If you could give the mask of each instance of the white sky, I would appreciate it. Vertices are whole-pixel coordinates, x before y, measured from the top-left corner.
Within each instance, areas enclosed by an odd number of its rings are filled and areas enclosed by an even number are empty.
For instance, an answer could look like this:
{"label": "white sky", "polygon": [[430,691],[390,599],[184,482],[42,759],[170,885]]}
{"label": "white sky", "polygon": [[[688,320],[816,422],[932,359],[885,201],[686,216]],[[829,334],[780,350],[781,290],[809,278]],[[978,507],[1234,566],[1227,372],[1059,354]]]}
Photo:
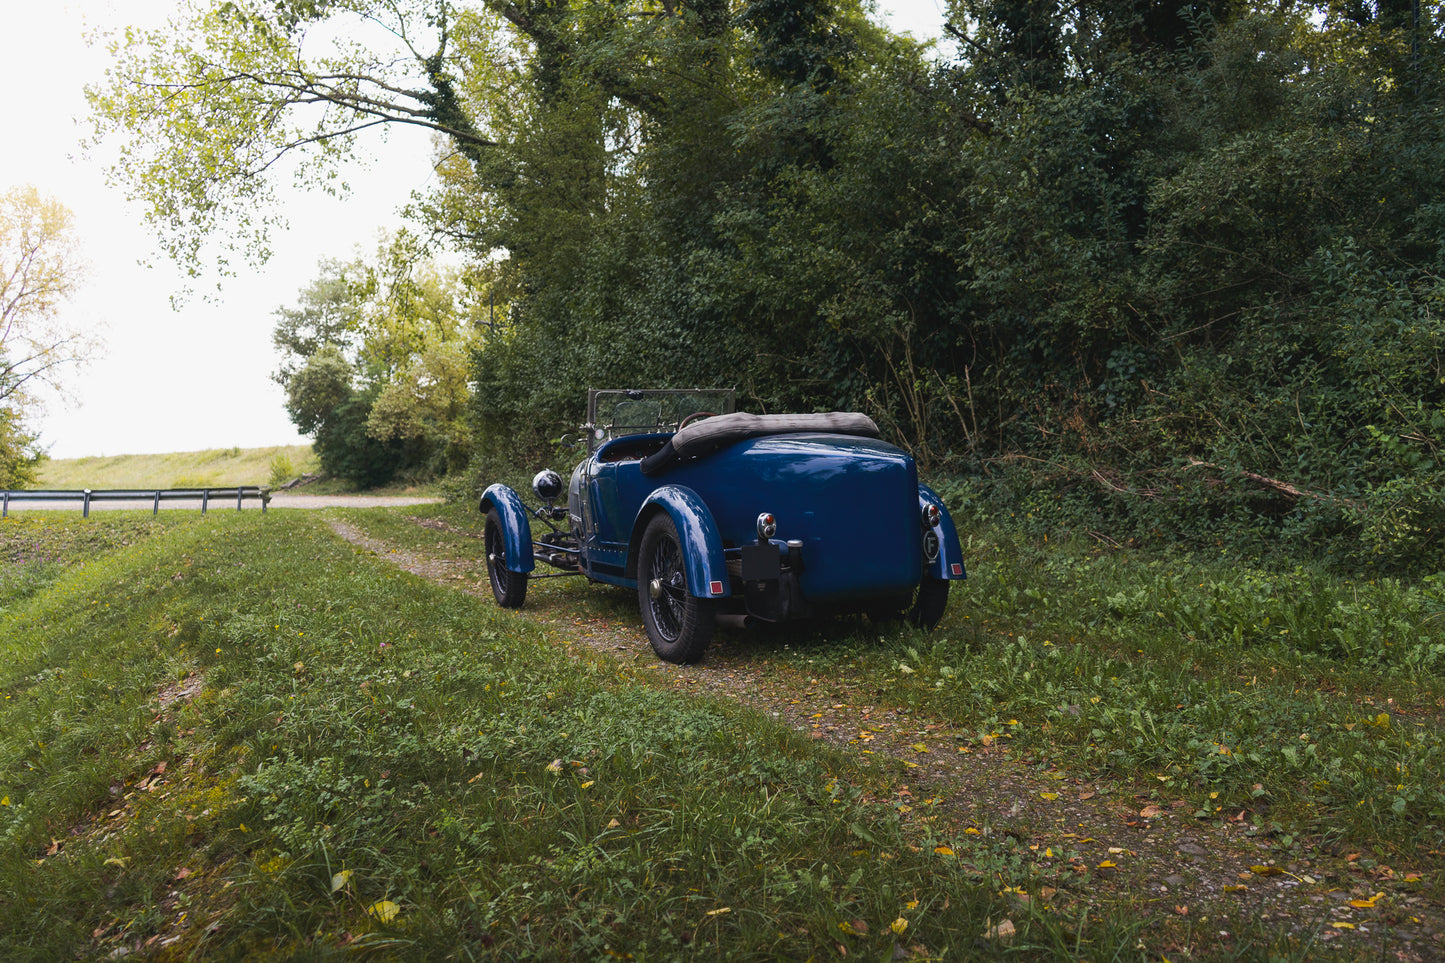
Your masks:
{"label": "white sky", "polygon": [[[0,89],[8,93],[0,144],[0,190],[31,183],[73,211],[87,267],[83,285],[66,309],[70,322],[99,334],[105,345],[96,360],[65,378],[73,403],[50,397],[34,426],[52,457],[61,458],[306,443],[284,414],[282,390],[268,377],[279,362],[270,343],[276,307],[293,304],[298,290],[315,277],[320,259],[351,257],[359,246],[369,254],[380,231],[401,226],[398,208],[431,181],[428,136],[420,130],[398,129],[372,142],[373,163],[345,171],[354,193],[344,202],[318,192],[286,194],[285,211],[291,229],[272,235],[273,258],[260,271],[239,267],[214,293],[214,279],[195,281],[196,294],[174,309],[170,297],[185,286],[182,277],[155,249],[137,208],[103,183],[102,161],[79,157],[78,141],[86,132],[83,87],[103,78],[106,51],[86,46],[87,29],[156,25],[176,6],[173,0],[50,0],[9,5],[0,42]],[[878,0],[893,28],[930,38],[941,33],[943,0]],[[142,257],[157,266],[139,266]]]}

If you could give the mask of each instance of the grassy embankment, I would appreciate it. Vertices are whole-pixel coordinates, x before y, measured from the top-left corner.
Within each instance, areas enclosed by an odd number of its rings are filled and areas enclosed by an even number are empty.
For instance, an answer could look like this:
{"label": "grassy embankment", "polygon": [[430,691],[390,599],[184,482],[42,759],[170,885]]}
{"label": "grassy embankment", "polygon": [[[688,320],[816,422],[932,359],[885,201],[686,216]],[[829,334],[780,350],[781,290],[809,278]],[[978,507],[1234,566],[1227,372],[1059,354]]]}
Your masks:
{"label": "grassy embankment", "polygon": [[259,448],[234,448],[163,454],[106,456],[45,460],[40,464],[37,488],[65,490],[88,488],[96,490],[217,487],[267,485],[272,483],[272,467],[278,458],[285,458],[292,467],[292,476],[319,471],[319,460],[308,444]]}
{"label": "grassy embankment", "polygon": [[[418,956],[717,958],[891,957],[893,943],[951,957],[1153,959],[1139,905],[1072,921],[1011,904],[1006,890],[1031,884],[1035,857],[1008,835],[956,834],[872,800],[884,777],[742,706],[682,696],[642,680],[625,662],[580,660],[547,641],[538,623],[414,578],[337,540],[316,516],[291,514],[54,519],[34,512],[0,525],[0,957],[22,960],[101,956],[122,947],[221,957],[323,955],[334,947]],[[993,532],[969,536],[968,605],[955,604],[938,635],[878,637],[851,630],[769,656],[809,663],[808,671],[874,679],[882,701],[919,707],[1031,752],[1122,779],[1140,775],[1200,805],[1200,817],[1270,795],[1260,837],[1287,851],[1318,832],[1409,859],[1443,848],[1440,585],[1342,584],[1303,572],[1281,577],[1230,567],[1097,554],[1081,546],[1023,546]],[[1226,958],[1300,958],[1320,951],[1263,925],[1217,953]],[[384,515],[355,516],[399,543],[452,539]],[[1019,927],[1012,941],[981,938],[1007,914]]]}

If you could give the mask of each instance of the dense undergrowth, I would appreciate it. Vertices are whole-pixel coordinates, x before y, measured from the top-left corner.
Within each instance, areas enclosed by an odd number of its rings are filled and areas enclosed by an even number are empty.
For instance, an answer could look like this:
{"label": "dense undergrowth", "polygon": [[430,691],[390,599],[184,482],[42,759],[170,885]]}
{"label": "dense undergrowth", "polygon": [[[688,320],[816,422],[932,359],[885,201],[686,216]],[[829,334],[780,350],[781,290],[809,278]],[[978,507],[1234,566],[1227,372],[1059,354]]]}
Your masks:
{"label": "dense undergrowth", "polygon": [[[859,766],[750,709],[661,690],[619,662],[581,660],[546,641],[541,627],[469,596],[426,583],[340,541],[310,515],[248,513],[202,517],[8,518],[0,529],[6,563],[0,608],[0,957],[68,960],[130,947],[163,957],[325,957],[340,949],[386,956],[485,958],[804,958],[849,954],[888,959],[894,944],[932,956],[1151,959],[1143,906],[1069,921],[1017,910],[1001,893],[1029,882],[1033,862],[1017,839],[963,835],[872,802],[886,773]],[[1442,847],[1441,730],[1440,588],[1435,582],[1347,584],[1307,571],[1285,574],[1015,540],[994,528],[967,535],[971,572],[938,634],[885,636],[838,624],[758,652],[780,666],[871,681],[880,702],[917,707],[1044,760],[1109,779],[1145,781],[1194,803],[1205,821],[1247,807],[1262,839],[1283,850],[1345,842],[1414,866]],[[401,545],[451,540],[471,552],[475,511],[429,506],[456,531],[425,530],[389,512],[357,516]],[[1318,951],[1263,928],[1202,953],[1220,958],[1286,958]],[[1019,931],[1010,943],[983,937],[1010,911]],[[609,595],[566,582],[546,589],[618,605]]]}

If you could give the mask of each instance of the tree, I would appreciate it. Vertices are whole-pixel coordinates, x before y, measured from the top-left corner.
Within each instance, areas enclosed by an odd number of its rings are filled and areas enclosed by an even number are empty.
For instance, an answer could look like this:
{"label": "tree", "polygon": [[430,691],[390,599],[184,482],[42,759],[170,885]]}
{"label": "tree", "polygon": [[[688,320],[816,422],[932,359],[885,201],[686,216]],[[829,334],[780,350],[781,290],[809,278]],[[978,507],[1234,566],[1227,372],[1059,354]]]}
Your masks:
{"label": "tree", "polygon": [[276,0],[218,0],[158,31],[129,30],[108,44],[113,60],[104,83],[87,88],[94,129],[90,147],[115,139],[118,151],[108,177],[146,205],[146,215],[168,254],[194,274],[200,271],[202,244],[219,240],[224,250],[217,260],[223,269],[235,251],[252,260],[265,260],[267,231],[281,219],[274,206],[274,176],[288,166],[296,185],[341,194],[347,189],[337,175],[338,164],[352,154],[359,133],[380,126],[408,126],[444,135],[454,146],[473,156],[493,142],[474,123],[456,91],[451,37],[456,21],[475,17],[443,0],[391,4],[382,0]]}
{"label": "tree", "polygon": [[459,469],[468,458],[470,433],[464,417],[469,391],[467,365],[474,332],[473,316],[483,309],[469,289],[469,276],[428,260],[413,237],[402,232],[383,244],[374,260],[323,261],[320,276],[300,293],[297,306],[278,308],[274,340],[283,353],[282,365],[273,377],[286,388],[288,413],[301,432],[312,436],[326,472],[370,487],[388,481],[394,473],[429,475]]}
{"label": "tree", "polygon": [[13,485],[31,480],[25,466],[35,463],[37,439],[24,428],[26,410],[35,404],[33,388],[40,383],[58,387],[57,377],[63,369],[83,361],[92,346],[86,336],[62,317],[62,308],[78,283],[81,273],[72,213],[61,204],[30,186],[11,189],[0,196],[0,484]]}

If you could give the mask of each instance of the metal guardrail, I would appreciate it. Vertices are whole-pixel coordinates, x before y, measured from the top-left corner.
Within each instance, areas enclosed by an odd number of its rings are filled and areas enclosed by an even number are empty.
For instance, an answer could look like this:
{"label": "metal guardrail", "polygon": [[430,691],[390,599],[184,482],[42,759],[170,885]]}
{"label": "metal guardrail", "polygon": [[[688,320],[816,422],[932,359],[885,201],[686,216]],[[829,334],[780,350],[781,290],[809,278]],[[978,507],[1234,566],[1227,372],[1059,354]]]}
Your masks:
{"label": "metal guardrail", "polygon": [[260,499],[263,514],[267,509],[271,496],[270,488],[255,486],[224,488],[158,489],[130,490],[7,490],[0,494],[3,505],[0,517],[6,517],[12,503],[33,502],[81,502],[83,516],[88,518],[92,502],[123,501],[152,501],[153,514],[158,514],[161,502],[176,500],[200,501],[201,513],[206,512],[212,500],[227,501],[234,498],[237,511],[241,510],[246,499]]}

